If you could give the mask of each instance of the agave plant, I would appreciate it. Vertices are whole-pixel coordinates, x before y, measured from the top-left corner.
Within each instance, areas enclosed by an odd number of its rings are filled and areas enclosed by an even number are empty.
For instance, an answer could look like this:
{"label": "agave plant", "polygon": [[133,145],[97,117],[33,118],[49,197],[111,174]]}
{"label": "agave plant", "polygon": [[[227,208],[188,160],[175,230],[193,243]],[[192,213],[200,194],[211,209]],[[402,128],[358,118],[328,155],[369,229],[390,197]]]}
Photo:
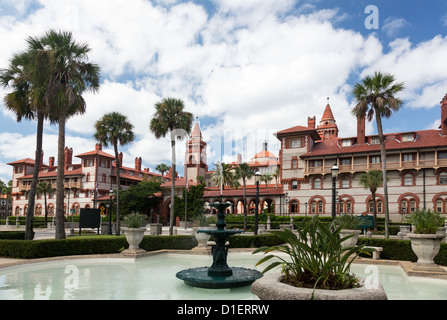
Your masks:
{"label": "agave plant", "polygon": [[145,215],[133,212],[124,217],[123,219],[128,228],[138,228],[142,227],[145,223],[147,219],[147,218]]}
{"label": "agave plant", "polygon": [[[358,284],[358,278],[350,272],[350,267],[353,260],[361,250],[363,246],[361,245],[345,248],[341,247],[341,243],[352,236],[340,237],[340,233],[342,226],[331,226],[322,222],[316,216],[311,219],[308,219],[297,225],[296,234],[287,229],[270,232],[284,241],[284,244],[270,247],[260,247],[252,253],[257,253],[262,252],[267,255],[257,262],[257,266],[273,258],[278,259],[267,266],[262,272],[262,274],[278,266],[282,266],[283,277],[282,281],[296,286],[324,289],[343,289],[356,287]],[[284,253],[280,255],[269,254],[275,251]]]}
{"label": "agave plant", "polygon": [[436,234],[437,230],[441,227],[443,227],[445,222],[445,218],[440,215],[439,213],[435,212],[430,209],[426,210],[417,210],[410,215],[405,217],[408,222],[412,224],[415,228],[414,233],[421,234]]}

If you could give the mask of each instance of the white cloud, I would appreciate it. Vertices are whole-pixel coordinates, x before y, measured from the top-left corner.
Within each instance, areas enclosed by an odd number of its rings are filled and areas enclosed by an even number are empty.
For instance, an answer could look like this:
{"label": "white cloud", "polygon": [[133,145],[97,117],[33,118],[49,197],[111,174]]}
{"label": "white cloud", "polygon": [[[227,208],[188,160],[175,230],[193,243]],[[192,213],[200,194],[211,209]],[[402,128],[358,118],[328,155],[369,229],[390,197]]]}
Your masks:
{"label": "white cloud", "polygon": [[[347,15],[340,9],[317,10],[312,6],[301,6],[298,10],[302,15],[288,15],[288,11],[297,3],[291,0],[244,1],[234,0],[215,0],[216,11],[211,17],[201,5],[170,0],[147,1],[95,0],[39,0],[40,8],[21,20],[11,15],[0,16],[0,31],[7,46],[0,46],[0,66],[4,66],[13,53],[24,48],[26,36],[34,35],[38,36],[50,28],[72,30],[77,41],[87,42],[92,49],[90,59],[100,65],[104,81],[98,94],[86,94],[87,110],[84,115],[74,117],[67,122],[67,143],[77,154],[94,149],[93,123],[108,112],[117,111],[126,115],[135,128],[138,140],[123,149],[125,162],[131,167],[135,157],[141,156],[145,166],[152,166],[170,159],[169,143],[155,138],[149,131],[149,122],[154,110],[154,104],[163,97],[175,97],[184,99],[187,110],[200,117],[219,117],[212,126],[202,126],[203,134],[209,145],[208,159],[220,155],[220,134],[231,140],[231,132],[237,132],[236,137],[247,137],[247,147],[244,151],[239,138],[235,150],[244,152],[248,161],[259,149],[266,136],[272,149],[277,143],[271,133],[297,125],[307,125],[307,117],[315,115],[319,122],[328,96],[342,136],[355,136],[356,122],[350,111],[354,105],[350,98],[351,87],[346,84],[351,75],[365,75],[381,69],[396,74],[397,80],[405,81],[407,89],[403,94],[411,107],[428,107],[438,104],[441,92],[447,85],[446,77],[443,73],[447,51],[447,39],[440,36],[415,46],[406,39],[397,39],[391,43],[389,52],[384,55],[382,45],[374,34],[364,38],[359,32],[334,27]],[[56,127],[50,127],[45,138],[46,143],[45,156],[56,155]],[[34,152],[34,140],[29,136],[19,134],[16,139],[31,158]],[[387,19],[383,28],[385,32],[394,32],[407,25],[406,21]],[[0,146],[0,156],[22,158],[19,154],[11,155],[7,148],[18,149],[4,141]],[[226,157],[233,156],[231,147]]]}
{"label": "white cloud", "polygon": [[410,24],[403,18],[388,17],[385,21],[382,30],[386,33],[388,37],[396,37],[403,28],[410,26]]}

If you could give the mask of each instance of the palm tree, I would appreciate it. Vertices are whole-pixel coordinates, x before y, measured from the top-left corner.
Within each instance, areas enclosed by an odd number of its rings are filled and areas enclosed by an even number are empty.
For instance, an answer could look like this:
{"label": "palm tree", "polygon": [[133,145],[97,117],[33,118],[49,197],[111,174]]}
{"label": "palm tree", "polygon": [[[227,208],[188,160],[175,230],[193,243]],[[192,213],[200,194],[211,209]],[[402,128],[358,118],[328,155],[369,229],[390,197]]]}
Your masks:
{"label": "palm tree", "polygon": [[29,240],[33,240],[33,224],[34,208],[36,189],[38,181],[38,173],[41,167],[42,157],[43,126],[45,118],[47,118],[48,111],[44,102],[44,94],[46,87],[51,59],[50,55],[43,47],[38,38],[30,37],[26,40],[28,45],[26,51],[14,55],[10,62],[9,67],[0,71],[0,85],[4,87],[9,87],[13,90],[5,96],[4,100],[6,108],[13,111],[16,115],[18,123],[23,119],[37,119],[35,162],[30,190],[28,194],[28,203],[26,215],[26,224],[25,239]]}
{"label": "palm tree", "polygon": [[176,165],[175,148],[175,137],[179,130],[183,130],[188,134],[190,134],[192,125],[193,116],[191,113],[184,111],[184,103],[182,100],[173,98],[165,98],[155,104],[156,111],[150,122],[149,129],[154,134],[157,139],[164,137],[169,133],[171,134],[171,166],[172,176],[171,199],[170,221],[169,232],[171,236],[173,234],[174,212],[175,182]]}
{"label": "palm tree", "polygon": [[53,193],[55,189],[53,188],[51,183],[46,181],[42,181],[44,182],[40,182],[37,186],[36,191],[38,194],[44,194],[45,215],[45,224],[47,224],[48,211],[47,204],[47,194]]}
{"label": "palm tree", "polygon": [[66,238],[64,226],[64,185],[65,157],[64,153],[65,145],[65,125],[68,118],[74,115],[84,113],[86,108],[85,101],[81,95],[87,91],[96,92],[100,88],[99,79],[99,67],[95,64],[89,63],[87,54],[91,51],[88,45],[75,42],[71,32],[57,32],[51,29],[39,40],[47,52],[51,53],[51,64],[50,68],[51,72],[47,80],[47,87],[44,94],[45,105],[50,109],[51,116],[57,121],[59,126],[58,139],[58,162],[56,192],[56,239],[62,239]]}
{"label": "palm tree", "polygon": [[280,169],[278,168],[277,167],[272,175],[275,180],[276,184],[276,188],[278,188],[278,185],[279,179],[281,175]]}
{"label": "palm tree", "polygon": [[244,192],[244,229],[246,229],[247,223],[247,210],[246,189],[246,180],[249,179],[253,176],[253,172],[250,168],[250,166],[246,163],[240,163],[235,169],[235,175],[237,179],[242,179],[243,186]]}
{"label": "palm tree", "polygon": [[260,180],[265,182],[266,188],[268,187],[268,182],[269,182],[273,179],[272,175],[268,174],[263,174],[262,176],[261,174]]}
{"label": "palm tree", "polygon": [[382,117],[389,118],[395,112],[399,110],[403,103],[400,99],[394,96],[405,88],[403,83],[395,83],[395,76],[388,74],[383,75],[379,72],[375,72],[374,77],[366,76],[361,82],[355,85],[352,93],[354,97],[358,102],[352,111],[355,116],[359,118],[367,117],[369,122],[375,117],[380,144],[382,167],[384,193],[385,225],[385,238],[389,238],[389,229],[388,231],[389,215],[388,193],[387,184],[386,161],[385,141],[383,133],[382,122]]}
{"label": "palm tree", "polygon": [[377,231],[377,219],[376,196],[376,192],[379,187],[383,184],[383,175],[381,171],[379,170],[369,170],[369,171],[362,174],[359,181],[360,185],[364,187],[366,190],[368,187],[372,195],[373,207],[374,227],[374,231]]}
{"label": "palm tree", "polygon": [[120,169],[121,165],[119,158],[118,143],[122,146],[131,142],[134,140],[133,126],[127,119],[127,117],[117,112],[113,112],[104,115],[100,120],[96,121],[95,126],[96,131],[94,135],[95,138],[106,147],[110,144],[113,145],[115,155],[116,169],[116,182],[117,186],[116,197],[116,203],[117,207],[116,216],[116,234],[120,235],[120,212],[119,208],[120,202],[119,203],[120,185]]}
{"label": "palm tree", "polygon": [[215,166],[215,170],[212,175],[211,178],[212,182],[216,185],[222,187],[220,188],[224,189],[225,185],[230,186],[232,185],[234,180],[234,176],[232,172],[231,173],[232,168],[231,165],[223,163],[224,162],[218,162]]}
{"label": "palm tree", "polygon": [[158,165],[157,165],[155,169],[161,173],[162,177],[162,184],[164,181],[164,173],[169,171],[170,167],[167,165],[163,163],[162,163]]}

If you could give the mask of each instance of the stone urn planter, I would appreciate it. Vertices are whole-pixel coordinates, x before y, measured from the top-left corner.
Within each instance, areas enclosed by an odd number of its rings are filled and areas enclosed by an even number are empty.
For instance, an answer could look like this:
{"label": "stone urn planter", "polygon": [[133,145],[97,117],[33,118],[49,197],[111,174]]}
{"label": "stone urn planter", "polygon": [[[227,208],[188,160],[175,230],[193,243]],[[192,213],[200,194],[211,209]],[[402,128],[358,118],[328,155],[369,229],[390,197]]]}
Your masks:
{"label": "stone urn planter", "polygon": [[193,227],[193,231],[192,232],[198,242],[198,246],[201,247],[207,247],[207,244],[211,236],[210,234],[202,233],[203,232],[198,233],[197,230],[210,230],[217,229],[214,227]]}
{"label": "stone urn planter", "polygon": [[145,230],[146,232],[146,227],[134,228],[132,228],[124,227],[123,230],[126,236],[126,239],[130,247],[122,252],[124,254],[135,254],[142,253],[146,252],[146,251],[138,247],[143,238]]}
{"label": "stone urn planter", "polygon": [[130,254],[132,255],[147,252],[144,250],[139,248],[139,244],[140,244],[143,238],[146,227],[142,227],[146,223],[146,218],[144,215],[132,212],[132,213],[125,216],[123,220],[127,227],[123,227],[122,229],[126,235],[126,239],[130,247],[122,252],[124,254]]}
{"label": "stone urn planter", "polygon": [[413,251],[418,258],[417,263],[420,264],[434,264],[433,260],[439,252],[440,248],[441,241],[445,238],[445,234],[426,234],[408,233],[406,237],[409,237],[411,241],[411,246]]}
{"label": "stone urn planter", "polygon": [[251,287],[251,292],[257,296],[262,300],[346,300],[387,300],[387,296],[381,284],[377,283],[369,286],[363,282],[363,285],[357,288],[338,290],[330,290],[302,288],[293,286],[280,282],[281,273],[272,273],[270,274],[266,274],[261,278],[254,282]]}
{"label": "stone urn planter", "polygon": [[347,229],[343,229],[341,230],[340,231],[340,237],[343,238],[352,235],[351,237],[345,240],[341,243],[342,248],[353,247],[357,244],[359,235],[360,235],[361,231],[362,230],[353,230]]}

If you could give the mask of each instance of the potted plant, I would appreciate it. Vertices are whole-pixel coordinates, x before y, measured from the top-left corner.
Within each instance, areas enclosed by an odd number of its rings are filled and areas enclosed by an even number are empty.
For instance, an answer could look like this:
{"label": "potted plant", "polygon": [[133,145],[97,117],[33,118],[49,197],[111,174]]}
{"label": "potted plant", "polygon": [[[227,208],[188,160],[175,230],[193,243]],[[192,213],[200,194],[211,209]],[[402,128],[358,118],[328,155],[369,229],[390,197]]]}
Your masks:
{"label": "potted plant", "polygon": [[343,214],[336,219],[335,222],[341,229],[340,234],[341,237],[347,237],[345,241],[342,242],[342,247],[352,247],[356,245],[358,240],[358,237],[362,230],[355,229],[359,226],[359,219],[356,215],[350,214]]}
{"label": "potted plant", "polygon": [[[258,253],[262,252],[267,255],[259,261],[257,266],[271,259],[275,260],[263,270],[264,276],[252,284],[251,291],[261,299],[282,300],[319,299],[387,299],[386,294],[379,282],[372,287],[360,278],[350,272],[351,263],[362,249],[362,245],[350,247],[342,247],[341,243],[348,237],[340,237],[341,225],[333,226],[333,230],[326,224],[321,222],[317,216],[311,219],[305,219],[302,223],[297,224],[295,233],[287,229],[270,232],[283,240],[284,244],[271,247],[261,247],[252,253]],[[280,272],[265,275],[267,271],[280,266]],[[273,251],[279,251],[280,255],[272,255]]]}
{"label": "potted plant", "polygon": [[144,233],[146,230],[145,224],[147,219],[146,216],[138,213],[133,212],[124,217],[123,221],[126,226],[122,228],[125,233],[127,242],[129,243],[129,248],[123,251],[124,254],[133,254],[142,253],[146,251],[139,248],[139,245],[143,239]]}
{"label": "potted plant", "polygon": [[407,234],[411,241],[411,246],[413,251],[418,257],[417,264],[434,264],[433,258],[439,253],[441,240],[445,237],[445,233],[438,233],[438,230],[444,226],[445,218],[440,216],[440,214],[429,210],[417,210],[410,215],[406,216],[406,219],[412,226],[413,231]]}

